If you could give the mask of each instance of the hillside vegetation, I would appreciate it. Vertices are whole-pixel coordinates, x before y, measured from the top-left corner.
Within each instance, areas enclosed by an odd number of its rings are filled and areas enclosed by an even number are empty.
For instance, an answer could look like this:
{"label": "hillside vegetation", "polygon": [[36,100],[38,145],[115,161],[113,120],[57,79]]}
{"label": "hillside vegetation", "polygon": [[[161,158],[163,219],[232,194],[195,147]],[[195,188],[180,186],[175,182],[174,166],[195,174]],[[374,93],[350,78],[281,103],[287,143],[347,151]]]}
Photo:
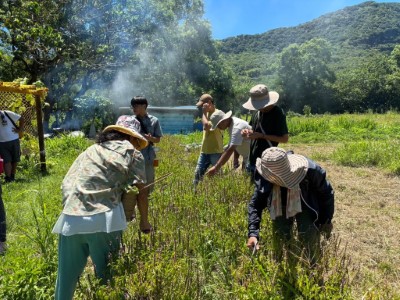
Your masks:
{"label": "hillside vegetation", "polygon": [[271,30],[262,34],[250,35],[242,35],[221,40],[221,47],[220,49],[223,54],[237,54],[245,52],[264,53],[278,53],[291,44],[295,43],[302,44],[314,38],[323,38],[339,48],[346,47],[356,48],[363,50],[376,49],[389,52],[393,49],[395,45],[400,43],[400,3],[377,3],[372,1],[368,1],[359,5],[347,7],[332,13],[324,15],[316,19],[298,26]]}
{"label": "hillside vegetation", "polygon": [[313,112],[324,113],[363,112],[369,109],[381,112],[391,108],[399,109],[400,89],[400,55],[400,3],[377,3],[369,1],[325,15],[306,23],[293,27],[275,29],[262,34],[252,35],[242,35],[225,39],[218,42],[221,53],[234,75],[233,82],[236,97],[232,105],[233,109],[240,109],[247,96],[250,87],[258,83],[264,83],[272,89],[278,91],[281,96],[280,102],[284,109],[302,112],[304,106],[309,106]]}

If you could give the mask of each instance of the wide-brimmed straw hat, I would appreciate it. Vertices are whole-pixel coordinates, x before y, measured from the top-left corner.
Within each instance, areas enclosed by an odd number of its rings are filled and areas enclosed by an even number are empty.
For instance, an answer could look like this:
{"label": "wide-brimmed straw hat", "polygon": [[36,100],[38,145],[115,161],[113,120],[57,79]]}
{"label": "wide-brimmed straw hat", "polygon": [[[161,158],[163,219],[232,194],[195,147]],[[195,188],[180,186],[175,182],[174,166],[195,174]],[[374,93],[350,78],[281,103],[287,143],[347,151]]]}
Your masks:
{"label": "wide-brimmed straw hat", "polygon": [[273,91],[269,91],[266,85],[260,84],[258,84],[250,89],[250,96],[247,102],[242,105],[245,108],[251,110],[258,110],[263,108],[269,106],[273,105],[277,103],[279,98],[279,94],[277,92]]}
{"label": "wide-brimmed straw hat", "polygon": [[212,101],[213,101],[213,99],[211,95],[209,94],[203,94],[199,99],[197,103],[196,104],[197,108],[198,107],[202,106],[205,102]]}
{"label": "wide-brimmed straw hat", "polygon": [[136,150],[141,150],[147,147],[148,143],[148,141],[139,133],[134,129],[129,127],[130,126],[114,125],[108,125],[103,131],[103,132],[107,132],[113,130],[119,131],[119,132],[127,134],[137,139],[139,144],[139,147],[134,147],[138,149]]}
{"label": "wide-brimmed straw hat", "polygon": [[308,160],[304,156],[288,153],[284,149],[276,147],[272,147],[265,150],[262,154],[261,158],[257,158],[256,163],[256,168],[260,175],[264,177],[267,180],[275,184],[292,189],[296,187],[305,177],[308,169]]}
{"label": "wide-brimmed straw hat", "polygon": [[227,119],[231,117],[232,115],[232,111],[229,111],[226,113],[223,112],[218,110],[211,115],[210,120],[210,121],[212,125],[211,130],[215,130],[217,127],[222,121]]}

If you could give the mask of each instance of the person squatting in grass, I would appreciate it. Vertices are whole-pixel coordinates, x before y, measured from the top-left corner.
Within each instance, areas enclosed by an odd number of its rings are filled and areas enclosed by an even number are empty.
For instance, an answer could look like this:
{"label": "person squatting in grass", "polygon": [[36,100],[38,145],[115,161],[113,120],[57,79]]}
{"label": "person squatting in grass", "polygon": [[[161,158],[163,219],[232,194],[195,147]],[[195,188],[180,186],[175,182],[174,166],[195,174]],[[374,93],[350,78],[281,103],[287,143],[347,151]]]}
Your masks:
{"label": "person squatting in grass", "polygon": [[245,121],[241,119],[232,116],[232,111],[230,111],[225,114],[213,114],[210,119],[212,126],[211,130],[216,130],[217,128],[223,131],[228,128],[229,135],[230,139],[227,147],[220,158],[215,165],[208,170],[206,174],[210,176],[215,175],[220,169],[229,159],[235,151],[240,155],[242,155],[244,166],[247,162],[250,150],[250,140],[242,136],[241,132],[246,129],[251,131],[251,126]]}
{"label": "person squatting in grass", "polygon": [[250,96],[247,102],[243,104],[243,107],[252,111],[257,111],[253,114],[249,123],[252,127],[252,129],[245,129],[241,132],[243,136],[251,140],[249,161],[248,170],[253,176],[255,169],[256,159],[260,157],[264,150],[270,147],[277,147],[279,143],[287,143],[289,138],[286,117],[282,109],[277,104],[280,95],[274,91],[269,91],[266,85],[261,84],[257,84],[250,89]]}
{"label": "person squatting in grass", "polygon": [[195,171],[195,177],[193,183],[195,187],[202,179],[206,171],[210,165],[215,165],[220,158],[223,151],[223,134],[221,130],[217,128],[215,130],[211,130],[211,124],[210,120],[213,115],[223,115],[224,113],[216,108],[214,101],[211,95],[207,94],[203,94],[199,99],[199,100],[196,104],[196,106],[202,109],[203,138],[202,140],[201,151],[198,159],[197,164]]}
{"label": "person squatting in grass", "polygon": [[256,187],[248,207],[248,239],[247,246],[252,249],[257,248],[260,234],[260,226],[263,209],[268,208],[272,222],[274,254],[277,259],[282,259],[284,246],[288,247],[294,223],[296,221],[298,232],[298,237],[306,256],[311,264],[317,262],[320,256],[320,236],[323,232],[328,239],[333,228],[332,221],[334,210],[334,192],[330,183],[326,178],[326,171],[315,162],[305,156],[294,154],[276,146],[264,151],[261,158],[257,158],[256,164],[255,181]]}
{"label": "person squatting in grass", "polygon": [[154,143],[159,143],[163,135],[159,121],[156,117],[147,113],[148,101],[144,96],[136,96],[131,99],[131,105],[134,115],[126,116],[120,116],[117,121],[116,125],[128,125],[138,129],[139,133],[143,135],[148,141],[148,146],[141,150],[142,153],[145,160],[146,180],[147,185],[152,185],[139,191],[139,195],[132,193],[124,193],[123,198],[127,220],[130,221],[135,218],[135,209],[137,197],[141,197],[146,200],[147,207],[141,211],[139,209],[140,217],[140,228],[143,233],[149,234],[153,229],[148,220],[148,209],[149,197],[154,188],[155,172],[154,162],[156,155],[154,148]]}
{"label": "person squatting in grass", "polygon": [[[62,199],[63,209],[53,229],[53,233],[59,234],[58,257],[58,273],[56,282],[55,299],[59,300],[64,299],[68,300],[72,299],[78,280],[86,264],[89,255],[94,263],[96,277],[104,284],[110,279],[109,258],[118,253],[123,230],[128,227],[121,200],[121,196],[125,188],[133,184],[139,189],[143,188],[146,179],[145,174],[144,158],[140,151],[148,145],[147,140],[136,131],[128,127],[112,125],[105,128],[98,137],[96,143],[79,155],[70,168],[62,182]],[[138,201],[139,210],[142,208],[144,201],[139,196]]]}

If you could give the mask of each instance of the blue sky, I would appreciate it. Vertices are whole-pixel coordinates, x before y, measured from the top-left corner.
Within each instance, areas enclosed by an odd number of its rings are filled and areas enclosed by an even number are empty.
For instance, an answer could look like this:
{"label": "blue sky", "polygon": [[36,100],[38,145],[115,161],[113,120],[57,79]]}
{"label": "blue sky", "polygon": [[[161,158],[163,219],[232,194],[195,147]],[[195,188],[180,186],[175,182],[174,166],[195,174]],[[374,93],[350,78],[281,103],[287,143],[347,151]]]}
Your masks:
{"label": "blue sky", "polygon": [[[204,0],[205,6],[205,18],[211,23],[212,29],[212,35],[214,39],[221,39],[242,34],[254,34],[263,33],[272,29],[283,27],[289,27],[298,25],[312,20],[324,14],[336,11],[345,7],[359,4],[366,1],[346,0]],[[400,0],[396,1],[392,0],[390,1],[374,1],[379,3],[386,2],[400,2]]]}

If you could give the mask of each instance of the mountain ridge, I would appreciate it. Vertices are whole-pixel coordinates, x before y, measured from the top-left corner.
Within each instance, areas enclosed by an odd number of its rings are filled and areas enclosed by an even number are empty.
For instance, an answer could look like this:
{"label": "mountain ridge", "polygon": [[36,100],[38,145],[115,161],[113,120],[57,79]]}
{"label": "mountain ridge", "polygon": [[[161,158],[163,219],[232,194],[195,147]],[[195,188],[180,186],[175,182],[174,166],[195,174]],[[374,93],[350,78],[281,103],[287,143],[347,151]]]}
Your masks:
{"label": "mountain ridge", "polygon": [[334,45],[358,48],[372,48],[387,52],[392,50],[396,44],[400,44],[400,3],[379,3],[372,1],[368,1],[357,5],[349,6],[331,13],[325,14],[313,20],[296,26],[276,28],[261,34],[249,35],[241,35],[220,40],[220,51],[224,54],[237,54],[245,52],[263,52],[267,51],[280,52],[284,48],[294,43],[301,44],[313,38],[322,38],[327,40]]}

